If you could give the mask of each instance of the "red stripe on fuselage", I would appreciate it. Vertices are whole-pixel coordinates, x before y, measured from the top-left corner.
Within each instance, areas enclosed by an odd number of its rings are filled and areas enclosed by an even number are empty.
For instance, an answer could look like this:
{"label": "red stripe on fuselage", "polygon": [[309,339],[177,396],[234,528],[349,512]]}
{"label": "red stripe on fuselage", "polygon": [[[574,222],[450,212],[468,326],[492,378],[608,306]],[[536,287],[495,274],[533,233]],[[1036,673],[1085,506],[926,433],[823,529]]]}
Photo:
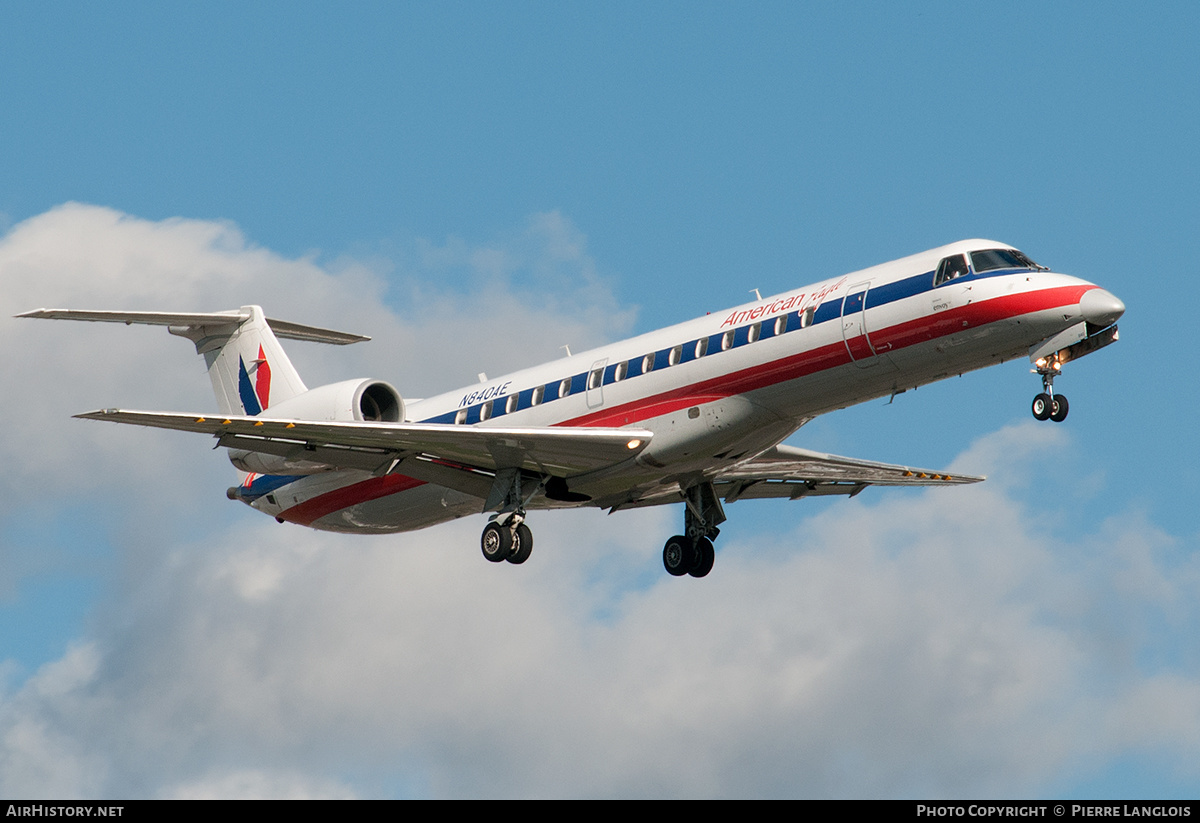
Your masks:
{"label": "red stripe on fuselage", "polygon": [[279,516],[283,520],[307,526],[327,515],[348,507],[424,485],[426,481],[421,481],[404,475],[390,474],[380,477],[375,477],[322,494],[281,512]]}
{"label": "red stripe on fuselage", "polygon": [[[841,340],[834,343],[625,404],[554,424],[560,426],[619,426],[629,425],[680,409],[747,392],[851,363],[845,343]],[[1084,292],[1097,287],[1093,285],[1061,287],[998,297],[924,316],[869,333],[877,352],[884,354],[972,328],[1018,316],[1077,303]]]}

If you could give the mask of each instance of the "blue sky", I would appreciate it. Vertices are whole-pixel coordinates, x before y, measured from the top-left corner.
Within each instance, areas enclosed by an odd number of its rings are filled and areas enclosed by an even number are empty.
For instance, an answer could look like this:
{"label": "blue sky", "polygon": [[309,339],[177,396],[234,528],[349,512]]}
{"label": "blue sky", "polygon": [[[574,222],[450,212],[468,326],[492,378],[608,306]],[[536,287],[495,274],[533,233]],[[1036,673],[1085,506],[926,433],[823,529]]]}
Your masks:
{"label": "blue sky", "polygon": [[493,569],[477,555],[479,517],[412,535],[355,539],[281,527],[223,499],[233,469],[201,439],[73,421],[70,414],[103,406],[203,410],[212,403],[201,365],[187,345],[158,331],[2,321],[4,503],[0,503],[0,792],[28,796],[1196,796],[1200,731],[1196,383],[1184,336],[1193,320],[1191,239],[1200,227],[1200,60],[1194,4],[875,5],[554,3],[87,5],[18,2],[0,10],[0,268],[5,316],[44,305],[212,311],[258,302],[273,316],[374,335],[372,343],[343,350],[288,347],[309,385],[369,373],[416,398],[604,341],[687,318],[965,237],[1002,239],[1049,266],[1099,282],[1127,302],[1120,344],[1070,366],[1057,386],[1073,403],[1064,426],[1035,425],[1027,409],[1039,383],[1019,361],[815,420],[791,442],[833,453],[989,474],[979,489],[867,493],[851,501],[731,504],[712,576],[694,585],[665,578],[657,556],[680,512],[545,514],[534,559],[520,569]]}

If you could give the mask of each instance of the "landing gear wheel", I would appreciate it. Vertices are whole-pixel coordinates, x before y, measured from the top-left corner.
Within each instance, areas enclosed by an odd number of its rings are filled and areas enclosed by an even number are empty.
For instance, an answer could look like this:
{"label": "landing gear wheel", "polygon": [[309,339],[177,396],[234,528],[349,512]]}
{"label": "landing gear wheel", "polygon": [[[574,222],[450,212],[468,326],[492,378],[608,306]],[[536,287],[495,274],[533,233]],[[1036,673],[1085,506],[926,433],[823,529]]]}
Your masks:
{"label": "landing gear wheel", "polygon": [[494,521],[488,523],[484,528],[481,538],[481,549],[485,558],[492,562],[499,562],[508,559],[513,550],[513,537],[510,529],[499,525]]}
{"label": "landing gear wheel", "polygon": [[525,562],[530,556],[533,546],[533,538],[530,528],[524,523],[520,523],[516,528],[515,538],[513,543],[512,550],[507,559],[510,563],[519,565]]}
{"label": "landing gear wheel", "polygon": [[1043,393],[1039,393],[1034,399],[1032,405],[1032,411],[1033,415],[1037,420],[1042,421],[1049,419],[1052,413],[1053,401],[1049,394]]}
{"label": "landing gear wheel", "polygon": [[667,572],[673,576],[681,576],[688,573],[692,565],[691,561],[694,551],[691,541],[683,536],[675,535],[666,542],[663,552],[663,563]]}
{"label": "landing gear wheel", "polygon": [[1065,395],[1055,395],[1053,398],[1050,419],[1056,422],[1063,422],[1067,416],[1069,408],[1069,404]]}
{"label": "landing gear wheel", "polygon": [[699,578],[705,577],[712,569],[715,561],[715,551],[712,542],[706,538],[700,538],[696,543],[696,560],[693,566],[688,570],[688,574],[694,577]]}

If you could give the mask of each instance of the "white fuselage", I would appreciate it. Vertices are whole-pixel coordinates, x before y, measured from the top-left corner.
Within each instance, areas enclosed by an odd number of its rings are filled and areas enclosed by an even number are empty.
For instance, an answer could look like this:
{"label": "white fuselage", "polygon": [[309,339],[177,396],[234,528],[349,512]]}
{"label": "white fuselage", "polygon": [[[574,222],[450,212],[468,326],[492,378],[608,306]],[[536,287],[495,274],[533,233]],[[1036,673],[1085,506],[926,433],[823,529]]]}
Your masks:
{"label": "white fuselage", "polygon": [[[591,506],[616,506],[666,477],[710,477],[775,445],[817,415],[1028,354],[1032,346],[1086,319],[1079,300],[1096,285],[1074,277],[1033,268],[974,271],[934,286],[939,261],[960,252],[1009,247],[988,241],[964,241],[839,277],[408,404],[408,421],[484,426],[634,426],[655,432],[650,446],[637,457],[604,471],[569,479],[571,491],[588,495]],[[331,471],[299,477],[249,477],[244,486],[252,506],[281,519],[334,531],[379,533],[411,530],[481,511],[480,498],[404,476],[401,472],[379,477],[363,471]],[[553,507],[564,504],[536,496],[529,508]]]}

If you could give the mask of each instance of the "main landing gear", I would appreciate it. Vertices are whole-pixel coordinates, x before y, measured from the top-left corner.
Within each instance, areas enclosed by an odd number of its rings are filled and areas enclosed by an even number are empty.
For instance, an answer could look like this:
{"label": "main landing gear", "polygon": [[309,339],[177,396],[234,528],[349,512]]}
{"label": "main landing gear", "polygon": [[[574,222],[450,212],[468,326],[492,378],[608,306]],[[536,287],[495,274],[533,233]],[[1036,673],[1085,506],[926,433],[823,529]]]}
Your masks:
{"label": "main landing gear", "polygon": [[1060,423],[1066,419],[1069,408],[1069,404],[1065,395],[1055,394],[1053,386],[1054,378],[1061,372],[1061,363],[1056,359],[1041,358],[1037,361],[1035,370],[1041,377],[1043,385],[1043,392],[1035,396],[1032,405],[1033,416],[1040,421],[1049,419]]}
{"label": "main landing gear", "polygon": [[684,489],[685,504],[685,535],[675,535],[666,542],[663,552],[663,563],[667,572],[673,576],[691,575],[698,578],[706,576],[714,566],[715,552],[712,541],[719,533],[718,525],[726,520],[720,500],[710,481]]}
{"label": "main landing gear", "polygon": [[524,563],[530,556],[533,546],[532,532],[524,522],[526,513],[525,505],[542,486],[536,482],[527,496],[522,496],[522,476],[519,469],[510,468],[498,471],[493,486],[485,503],[485,510],[495,510],[499,512],[484,528],[481,537],[481,549],[485,558],[492,562],[506,561],[518,565]]}
{"label": "main landing gear", "polygon": [[[719,534],[718,525],[726,520],[721,501],[710,481],[704,481],[681,488],[685,504],[685,534],[672,537],[667,541],[663,551],[663,563],[668,573],[674,576],[704,577],[712,570],[715,559],[713,541]],[[533,535],[525,521],[525,500],[521,496],[521,480],[518,472],[509,471],[499,473],[486,507],[500,512],[484,527],[481,537],[481,551],[488,561],[496,563],[504,561],[519,565],[529,559],[533,546]]]}
{"label": "main landing gear", "polygon": [[715,560],[715,550],[711,539],[702,537],[694,541],[684,536],[678,535],[668,539],[663,551],[663,562],[667,572],[673,576],[681,576],[687,574],[697,578],[706,576],[712,568]]}
{"label": "main landing gear", "polygon": [[492,562],[506,561],[518,565],[524,563],[530,556],[533,546],[532,532],[524,522],[524,513],[514,512],[490,522],[485,526],[481,538],[481,549],[485,558]]}

